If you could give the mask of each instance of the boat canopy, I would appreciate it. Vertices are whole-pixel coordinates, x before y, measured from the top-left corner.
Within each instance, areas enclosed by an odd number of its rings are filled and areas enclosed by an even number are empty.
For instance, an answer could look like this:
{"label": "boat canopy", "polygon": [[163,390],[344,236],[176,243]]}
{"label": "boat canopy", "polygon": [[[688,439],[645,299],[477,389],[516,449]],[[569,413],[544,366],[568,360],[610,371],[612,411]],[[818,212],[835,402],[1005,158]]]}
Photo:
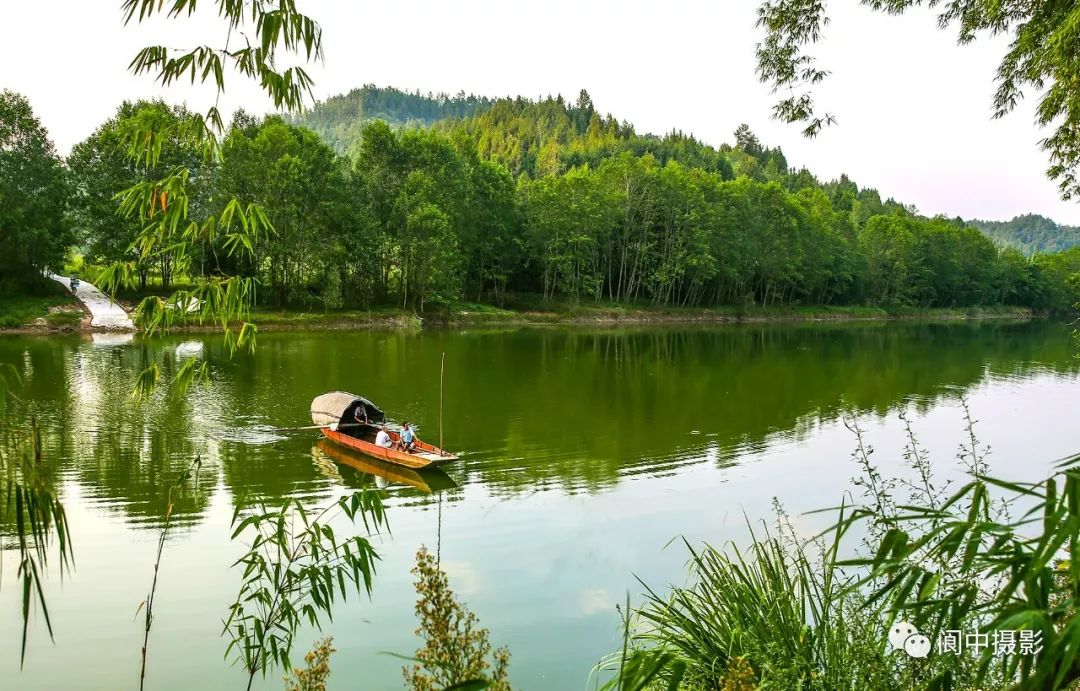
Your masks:
{"label": "boat canopy", "polygon": [[334,424],[343,424],[355,422],[355,414],[358,408],[362,406],[366,409],[369,421],[373,423],[380,423],[386,421],[386,416],[377,406],[367,399],[348,392],[337,391],[320,395],[313,399],[311,406],[311,416],[313,424],[323,426]]}

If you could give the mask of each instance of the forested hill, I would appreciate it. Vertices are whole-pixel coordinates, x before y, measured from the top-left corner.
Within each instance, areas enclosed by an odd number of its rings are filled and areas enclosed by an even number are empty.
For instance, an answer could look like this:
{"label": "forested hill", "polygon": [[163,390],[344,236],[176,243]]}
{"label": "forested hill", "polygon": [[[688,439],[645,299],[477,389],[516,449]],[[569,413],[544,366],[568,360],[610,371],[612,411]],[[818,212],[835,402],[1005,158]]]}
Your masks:
{"label": "forested hill", "polygon": [[[169,287],[179,266],[189,280],[237,274],[261,281],[260,299],[276,304],[329,309],[393,305],[418,311],[462,301],[530,305],[534,300],[702,307],[719,306],[867,305],[893,307],[969,307],[1005,304],[1060,311],[1080,302],[1080,291],[1070,277],[1080,272],[1080,249],[1032,256],[994,244],[984,233],[960,219],[928,218],[849,179],[823,180],[789,164],[780,148],[767,147],[744,124],[735,131],[732,143],[713,147],[677,131],[660,137],[638,134],[629,124],[599,111],[584,90],[574,100],[427,96],[367,87],[308,112],[305,122],[323,135],[274,115],[259,119],[238,113],[222,143],[220,159],[194,165],[182,136],[191,114],[162,102],[125,103],[63,162],[51,151],[37,119],[26,117],[26,139],[43,142],[18,155],[71,173],[59,179],[54,231],[40,222],[39,183],[21,173],[33,164],[0,167],[0,185],[24,186],[26,203],[8,253],[27,282],[62,262],[64,246],[78,244],[89,267],[129,261],[143,224],[117,220],[115,190],[156,181],[157,172],[131,166],[122,143],[129,124],[151,117],[169,124],[176,136],[162,145],[160,168],[192,167],[192,208],[213,210],[234,197],[257,203],[276,232],[260,235],[247,260],[235,260],[225,239],[199,257],[174,257],[167,248],[129,268],[143,281]],[[33,112],[22,96],[0,94],[24,112]],[[41,238],[62,237],[66,225],[75,239],[46,245]]]}
{"label": "forested hill", "polygon": [[460,92],[456,95],[408,92],[391,87],[383,88],[369,84],[344,94],[337,95],[317,104],[293,120],[297,124],[304,126],[318,133],[340,153],[346,153],[353,142],[359,140],[364,125],[374,120],[383,120],[394,126],[426,126],[440,120],[472,117],[489,109],[495,102],[491,99]]}
{"label": "forested hill", "polygon": [[[584,89],[573,102],[558,96],[534,101],[523,97],[495,99],[460,92],[456,95],[412,92],[369,84],[319,103],[291,121],[316,132],[339,153],[348,153],[361,142],[365,125],[381,119],[394,128],[431,127],[450,136],[464,134],[475,143],[477,154],[504,166],[516,177],[525,174],[529,179],[560,174],[582,164],[595,168],[601,161],[626,153],[639,157],[649,154],[662,166],[669,161],[714,173],[729,181],[742,174],[756,180],[784,180],[790,190],[820,185],[807,171],[792,171],[781,150],[762,146],[745,125],[736,132],[734,145],[709,146],[677,130],[662,136],[637,133],[631,124],[598,111]],[[1028,214],[1006,221],[968,221],[998,244],[1029,254],[1055,252],[1080,245],[1080,227],[1064,226],[1040,215]],[[833,198],[843,190],[857,193],[861,202],[869,204],[863,215],[901,207],[891,200],[884,203],[873,189],[860,189],[843,179],[832,188]]]}
{"label": "forested hill", "polygon": [[588,93],[582,89],[575,101],[569,102],[560,96],[534,101],[521,98],[499,100],[483,113],[467,120],[438,122],[434,128],[446,132],[464,133],[475,142],[480,156],[504,165],[515,176],[525,174],[532,178],[561,173],[581,165],[595,166],[604,160],[625,152],[637,157],[649,154],[660,164],[676,161],[686,166],[720,174],[725,179],[732,179],[736,172],[753,172],[738,167],[742,165],[787,172],[787,162],[780,150],[761,147],[747,127],[742,128],[736,138],[750,143],[754,156],[744,156],[727,146],[717,149],[696,140],[693,136],[674,131],[661,137],[636,133],[632,125],[596,109]]}
{"label": "forested hill", "polygon": [[662,165],[670,161],[719,174],[726,180],[744,174],[757,179],[775,179],[788,173],[788,163],[780,149],[764,148],[745,125],[736,134],[735,146],[712,147],[677,129],[662,136],[636,133],[632,124],[597,110],[585,89],[572,101],[559,96],[533,100],[522,97],[495,99],[470,95],[425,94],[367,85],[321,102],[290,121],[313,130],[340,153],[348,153],[361,141],[365,125],[381,119],[395,129],[433,126],[444,134],[465,133],[476,143],[479,155],[504,165],[515,177],[525,172],[530,178],[563,172],[581,164],[593,165],[624,152],[640,157],[648,153]]}
{"label": "forested hill", "polygon": [[1080,227],[1060,225],[1048,218],[1033,213],[1015,217],[1009,221],[990,221],[974,220],[969,223],[978,228],[999,244],[1016,248],[1027,254],[1047,252],[1056,252],[1080,245]]}

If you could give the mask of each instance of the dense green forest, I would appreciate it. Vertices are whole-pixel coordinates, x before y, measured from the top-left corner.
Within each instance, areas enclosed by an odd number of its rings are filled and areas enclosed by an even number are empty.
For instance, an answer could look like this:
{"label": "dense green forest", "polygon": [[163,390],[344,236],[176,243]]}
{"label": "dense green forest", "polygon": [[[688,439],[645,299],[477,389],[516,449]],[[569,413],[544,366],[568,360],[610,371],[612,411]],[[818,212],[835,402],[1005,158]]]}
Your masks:
{"label": "dense green forest", "polygon": [[1048,218],[1034,214],[1026,214],[1007,221],[990,221],[974,220],[969,223],[981,230],[997,243],[1017,248],[1027,254],[1062,251],[1080,245],[1080,227],[1060,225]]}
{"label": "dense green forest", "polygon": [[46,262],[63,256],[67,248],[75,239],[70,222],[65,216],[66,203],[70,196],[70,179],[45,130],[34,116],[27,99],[4,89],[0,94],[0,248],[0,294],[21,292],[34,285],[40,269]]}
{"label": "dense green forest", "polygon": [[[368,87],[321,104],[299,118],[325,135],[284,117],[235,114],[217,158],[204,161],[175,141],[163,141],[158,169],[149,170],[126,157],[123,134],[139,122],[182,123],[189,113],[161,102],[125,103],[63,162],[46,145],[34,154],[63,174],[59,221],[83,250],[89,267],[129,260],[142,288],[217,275],[250,275],[260,280],[259,304],[323,309],[393,305],[421,311],[463,300],[505,304],[524,294],[572,302],[595,301],[665,305],[871,305],[891,307],[961,307],[1002,304],[1064,310],[1076,304],[1080,249],[1031,257],[1016,248],[1000,248],[977,229],[957,219],[919,217],[912,209],[847,179],[820,181],[804,168],[793,169],[780,150],[763,144],[745,124],[734,133],[734,143],[715,148],[677,131],[661,137],[637,134],[631,125],[599,112],[584,90],[572,103],[558,96],[540,100],[429,96]],[[255,238],[253,259],[233,260],[224,238],[212,238],[200,256],[175,256],[167,250],[143,257],[132,247],[139,225],[116,214],[118,191],[181,165],[191,172],[186,182],[192,205],[214,211],[234,197],[262,204],[275,230]],[[29,234],[29,253],[13,253],[26,267],[25,275],[63,260],[57,245],[37,245]],[[9,91],[4,102],[30,106]]]}

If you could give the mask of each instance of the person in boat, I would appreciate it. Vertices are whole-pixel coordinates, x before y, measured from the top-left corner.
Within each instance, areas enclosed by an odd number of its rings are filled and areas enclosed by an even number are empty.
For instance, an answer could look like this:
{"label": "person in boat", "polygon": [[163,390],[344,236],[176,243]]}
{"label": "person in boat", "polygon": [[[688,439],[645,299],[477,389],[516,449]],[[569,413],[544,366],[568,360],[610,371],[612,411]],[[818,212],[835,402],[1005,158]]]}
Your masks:
{"label": "person in boat", "polygon": [[364,425],[369,425],[370,423],[366,405],[360,403],[357,407],[354,413],[354,418],[357,423]]}
{"label": "person in boat", "polygon": [[375,445],[384,448],[392,448],[394,445],[389,436],[386,425],[381,425],[375,439]]}
{"label": "person in boat", "polygon": [[408,422],[404,422],[400,434],[400,438],[399,447],[402,451],[410,453],[414,450],[415,444],[415,435]]}

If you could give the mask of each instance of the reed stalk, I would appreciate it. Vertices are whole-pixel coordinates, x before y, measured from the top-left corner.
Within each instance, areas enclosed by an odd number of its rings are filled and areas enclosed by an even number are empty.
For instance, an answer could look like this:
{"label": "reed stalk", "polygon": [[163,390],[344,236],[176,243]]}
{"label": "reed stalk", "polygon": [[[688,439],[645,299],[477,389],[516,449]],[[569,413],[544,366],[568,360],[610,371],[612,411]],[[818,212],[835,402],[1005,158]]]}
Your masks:
{"label": "reed stalk", "polygon": [[173,492],[183,490],[188,481],[201,465],[201,459],[197,456],[192,462],[169,488],[167,494],[167,502],[164,517],[164,524],[158,540],[152,580],[150,589],[146,599],[140,606],[144,614],[144,637],[141,652],[141,658],[139,688],[143,691],[145,684],[148,653],[148,643],[153,620],[153,615],[157,584],[165,545],[172,523],[171,519],[173,514]]}

